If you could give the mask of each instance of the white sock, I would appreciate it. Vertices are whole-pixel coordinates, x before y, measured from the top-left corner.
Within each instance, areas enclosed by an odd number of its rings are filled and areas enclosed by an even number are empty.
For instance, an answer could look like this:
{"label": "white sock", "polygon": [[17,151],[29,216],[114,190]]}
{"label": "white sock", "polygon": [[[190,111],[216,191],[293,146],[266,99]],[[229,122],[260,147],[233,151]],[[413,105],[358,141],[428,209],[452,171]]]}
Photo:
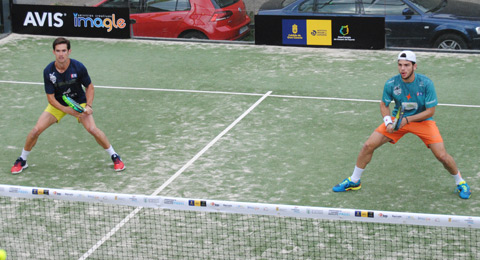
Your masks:
{"label": "white sock", "polygon": [[459,171],[456,175],[452,175],[454,178],[457,186],[458,185],[463,181],[464,181],[464,180],[461,175]]}
{"label": "white sock", "polygon": [[112,146],[111,146],[107,149],[104,150],[109,153],[110,156],[115,155],[113,154],[117,154],[116,153]]}
{"label": "white sock", "polygon": [[355,166],[352,176],[350,177],[352,182],[356,182],[355,183],[359,181],[364,170],[365,169],[358,168],[360,167]]}
{"label": "white sock", "polygon": [[23,149],[22,148],[22,152],[20,157],[24,160],[26,161],[28,156],[30,152],[31,151],[27,151]]}

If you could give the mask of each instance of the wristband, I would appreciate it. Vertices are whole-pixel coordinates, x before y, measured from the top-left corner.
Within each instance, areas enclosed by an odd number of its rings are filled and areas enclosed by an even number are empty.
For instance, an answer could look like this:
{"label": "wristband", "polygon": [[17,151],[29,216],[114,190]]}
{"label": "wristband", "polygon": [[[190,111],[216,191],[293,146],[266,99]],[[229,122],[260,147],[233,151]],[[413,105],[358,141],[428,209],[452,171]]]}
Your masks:
{"label": "wristband", "polygon": [[409,123],[408,117],[405,117],[405,118],[407,122],[408,125]]}
{"label": "wristband", "polygon": [[383,118],[385,125],[386,126],[390,125],[388,124],[393,124],[391,117],[388,115]]}
{"label": "wristband", "polygon": [[85,105],[88,106],[93,109],[93,107],[91,105],[87,104]]}

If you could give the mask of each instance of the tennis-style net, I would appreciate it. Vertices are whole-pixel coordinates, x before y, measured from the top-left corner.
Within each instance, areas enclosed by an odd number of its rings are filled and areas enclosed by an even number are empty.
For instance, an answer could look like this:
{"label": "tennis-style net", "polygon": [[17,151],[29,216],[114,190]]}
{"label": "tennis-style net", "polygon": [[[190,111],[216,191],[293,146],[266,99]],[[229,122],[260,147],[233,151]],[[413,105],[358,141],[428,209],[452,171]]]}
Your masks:
{"label": "tennis-style net", "polygon": [[78,191],[61,189],[0,185],[0,248],[6,249],[9,259],[210,259],[480,259],[480,218],[478,217],[381,211],[281,205],[139,195]]}

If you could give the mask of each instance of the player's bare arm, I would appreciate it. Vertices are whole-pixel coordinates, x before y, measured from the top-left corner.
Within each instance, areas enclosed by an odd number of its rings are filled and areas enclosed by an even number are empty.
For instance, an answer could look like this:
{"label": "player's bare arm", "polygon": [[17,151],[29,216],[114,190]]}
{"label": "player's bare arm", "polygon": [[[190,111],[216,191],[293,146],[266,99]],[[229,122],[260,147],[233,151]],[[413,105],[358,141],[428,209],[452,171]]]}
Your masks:
{"label": "player's bare arm", "polygon": [[390,108],[387,106],[386,105],[382,100],[380,103],[380,110],[382,117],[382,118],[386,116],[390,115]]}
{"label": "player's bare arm", "polygon": [[[435,112],[435,108],[437,107],[431,107],[433,108],[428,108],[424,111],[420,113],[410,116],[408,116],[408,122],[418,122],[425,120],[433,116]],[[401,126],[402,126],[407,123],[407,122],[404,117],[404,119]]]}
{"label": "player's bare arm", "polygon": [[[386,116],[390,117],[390,110],[389,106],[385,106],[387,105],[382,101],[380,103],[380,110],[382,117],[383,118],[388,117]],[[393,133],[394,129],[393,123],[391,123],[386,125],[387,129],[387,130],[389,133]]]}
{"label": "player's bare arm", "polygon": [[93,113],[93,109],[92,106],[94,98],[94,87],[93,83],[90,83],[88,87],[85,88],[86,99],[87,99],[85,110],[85,114],[89,115]]}

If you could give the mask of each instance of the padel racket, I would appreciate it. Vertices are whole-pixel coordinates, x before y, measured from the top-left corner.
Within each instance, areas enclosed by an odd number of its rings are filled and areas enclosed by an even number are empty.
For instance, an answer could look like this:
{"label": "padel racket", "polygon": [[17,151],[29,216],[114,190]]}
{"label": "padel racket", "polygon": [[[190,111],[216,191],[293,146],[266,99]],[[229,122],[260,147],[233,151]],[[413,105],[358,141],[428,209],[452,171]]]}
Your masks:
{"label": "padel racket", "polygon": [[83,113],[85,110],[80,104],[71,98],[66,96],[67,95],[63,95],[62,98],[66,104],[76,111],[80,113]]}
{"label": "padel racket", "polygon": [[394,130],[396,131],[400,129],[400,127],[404,114],[404,108],[402,104],[399,108],[393,124]]}

